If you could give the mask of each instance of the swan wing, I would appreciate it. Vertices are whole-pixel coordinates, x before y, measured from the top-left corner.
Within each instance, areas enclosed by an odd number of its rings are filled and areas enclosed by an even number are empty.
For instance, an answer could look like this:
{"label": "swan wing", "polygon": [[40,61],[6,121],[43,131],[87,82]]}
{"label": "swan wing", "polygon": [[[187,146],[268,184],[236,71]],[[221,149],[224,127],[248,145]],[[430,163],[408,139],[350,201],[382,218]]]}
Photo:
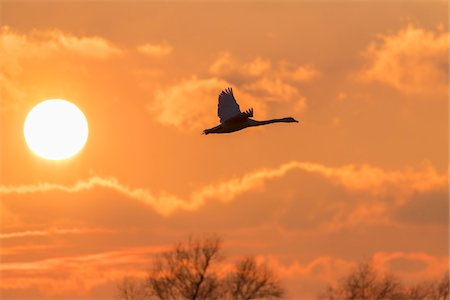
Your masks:
{"label": "swan wing", "polygon": [[231,88],[228,88],[221,92],[219,96],[218,107],[218,115],[220,119],[220,122],[223,123],[227,120],[237,115],[241,114],[241,112],[239,106],[234,97],[233,92]]}

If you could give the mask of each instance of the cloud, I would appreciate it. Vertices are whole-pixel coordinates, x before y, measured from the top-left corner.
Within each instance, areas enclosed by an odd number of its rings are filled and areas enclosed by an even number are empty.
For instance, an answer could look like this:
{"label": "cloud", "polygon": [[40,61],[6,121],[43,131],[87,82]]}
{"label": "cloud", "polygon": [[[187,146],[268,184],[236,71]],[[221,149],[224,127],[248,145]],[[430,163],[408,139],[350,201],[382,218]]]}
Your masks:
{"label": "cloud", "polygon": [[275,79],[263,78],[242,86],[246,91],[259,98],[263,98],[269,102],[277,102],[275,101],[284,102],[294,98],[300,98],[299,92],[296,88],[291,85],[287,84],[280,79]]}
{"label": "cloud", "polygon": [[45,252],[48,256],[49,251],[60,248],[63,246],[61,244],[55,243],[50,244],[45,244],[35,245],[25,244],[17,246],[11,246],[7,247],[3,246],[1,250],[1,259],[4,261],[6,257],[10,256],[14,256],[17,257],[20,255],[26,255],[30,253],[32,253]]}
{"label": "cloud", "polygon": [[[141,278],[145,278],[147,274],[147,268],[151,266],[152,255],[167,249],[165,245],[156,246],[129,248],[116,251],[102,252],[86,255],[70,256],[23,262],[4,262],[0,267],[2,274],[2,281],[0,285],[3,296],[17,294],[21,290],[29,290],[36,289],[35,298],[42,298],[69,295],[76,298],[86,295],[92,296],[92,291],[101,286],[108,286],[109,289],[113,289],[115,284],[125,276],[132,275]],[[351,262],[329,257],[318,257],[304,264],[297,262],[290,265],[283,264],[274,256],[258,256],[257,258],[260,262],[269,264],[284,281],[301,282],[307,279],[310,274],[316,278],[320,278],[320,271],[333,272],[351,264]],[[231,267],[230,263],[224,262],[222,270],[229,270]]]}
{"label": "cloud", "polygon": [[[145,188],[132,188],[120,182],[115,177],[104,177],[93,176],[86,180],[81,180],[70,186],[51,183],[41,183],[33,185],[20,185],[16,186],[0,185],[0,194],[20,194],[53,191],[58,191],[71,193],[93,189],[99,187],[111,189],[133,199],[135,199],[152,207],[159,213],[163,215],[168,215],[178,210],[185,210],[190,211],[195,210],[204,205],[209,200],[214,199],[225,202],[234,200],[238,195],[262,186],[268,180],[283,177],[288,173],[297,170],[317,174],[329,180],[333,183],[353,191],[364,191],[376,195],[385,195],[392,192],[399,203],[404,203],[407,196],[418,191],[427,191],[446,186],[448,181],[448,175],[439,173],[428,164],[419,169],[408,169],[400,171],[387,171],[383,169],[367,165],[345,165],[341,167],[329,167],[315,163],[294,161],[283,164],[276,168],[258,170],[218,183],[212,183],[192,192],[189,198],[185,199],[166,193],[158,195]],[[367,208],[362,208],[356,212],[362,219],[367,214]]]}
{"label": "cloud", "polygon": [[[421,281],[425,278],[433,279],[442,276],[443,272],[448,272],[449,264],[449,256],[436,256],[423,252],[406,252],[402,251],[388,252],[379,251],[379,252],[374,253],[372,258],[374,265],[384,272],[391,271],[393,267],[395,271],[401,273],[401,276],[407,280],[416,281]],[[414,267],[410,264],[405,265],[405,261],[414,262]]]}
{"label": "cloud", "polygon": [[[19,33],[7,26],[2,26],[0,29],[1,45],[0,49],[2,56],[14,61],[20,58],[26,58],[47,57],[56,52],[62,52],[71,53],[82,56],[97,59],[107,59],[123,52],[106,39],[96,36],[78,36],[58,30],[34,30],[26,34]],[[21,67],[15,64],[13,67],[17,72]],[[1,63],[6,63],[3,59]]]}
{"label": "cloud", "polygon": [[0,239],[8,239],[25,237],[40,236],[60,235],[67,234],[74,234],[97,233],[106,233],[112,231],[108,229],[96,228],[74,228],[53,228],[45,230],[29,230],[17,232],[10,232],[6,233],[4,232],[0,233]]}
{"label": "cloud", "polygon": [[168,88],[159,90],[155,93],[153,103],[147,107],[152,113],[156,114],[157,120],[162,124],[175,126],[184,130],[199,130],[207,124],[214,124],[218,123],[218,117],[216,116],[217,108],[217,100],[219,91],[231,85],[225,81],[217,78],[201,79],[195,77],[181,82]]}
{"label": "cloud", "polygon": [[402,195],[417,191],[426,191],[446,186],[448,181],[448,173],[440,174],[429,164],[425,164],[419,169],[408,168],[400,171],[390,171],[380,168],[364,164],[362,165],[346,165],[341,167],[333,168],[318,164],[312,163],[295,163],[301,165],[303,169],[311,172],[320,174],[341,184],[348,189],[353,190],[365,190],[377,195],[381,195],[386,194],[390,191],[394,190]]}
{"label": "cloud", "polygon": [[246,62],[237,59],[230,52],[225,52],[220,54],[211,65],[209,71],[213,75],[227,79],[231,81],[234,78],[238,78],[238,81],[247,81],[257,77],[265,77],[274,78],[285,81],[298,82],[304,82],[312,80],[319,76],[320,74],[319,70],[312,64],[300,65],[293,65],[285,61],[282,61],[275,63],[266,58],[258,57],[255,58]]}
{"label": "cloud", "polygon": [[239,77],[256,77],[260,76],[272,70],[272,64],[269,60],[259,57],[257,57],[251,61],[244,63],[239,61],[228,52],[225,52],[220,54],[216,60],[212,63],[209,70],[211,74],[225,78],[238,76]]}
{"label": "cloud", "polygon": [[115,251],[95,253],[86,255],[70,256],[23,262],[2,262],[0,269],[2,276],[2,280],[0,284],[2,295],[17,295],[19,291],[24,290],[36,289],[35,297],[39,296],[43,298],[50,296],[70,295],[75,298],[92,293],[93,288],[94,289],[104,285],[111,285],[107,288],[114,289],[112,285],[125,276],[131,274],[138,276],[145,277],[147,271],[141,267],[150,265],[151,255],[164,249],[162,246],[149,246],[147,247],[131,248]]}
{"label": "cloud", "polygon": [[397,257],[389,261],[389,265],[390,269],[395,269],[396,271],[405,272],[417,272],[423,270],[427,267],[427,263],[420,259],[405,257],[400,256],[402,257]]}
{"label": "cloud", "polygon": [[277,105],[281,103],[289,104],[292,110],[298,113],[304,111],[307,106],[307,102],[306,97],[301,94],[297,84],[313,80],[320,75],[319,71],[313,64],[299,65],[294,65],[286,61],[281,61],[277,63],[273,62],[266,58],[258,57],[248,61],[241,61],[228,52],[225,52],[220,54],[210,67],[210,73],[217,77],[222,78],[235,85],[242,91],[247,94],[253,96],[256,101],[264,106],[264,110],[270,109],[270,105]]}
{"label": "cloud", "polygon": [[448,61],[449,42],[450,35],[446,32],[441,30],[437,31],[428,30],[410,25],[392,35],[380,35],[379,40],[369,45],[364,54],[368,61],[367,67],[361,71],[359,75],[363,80],[370,81],[378,81],[393,87],[402,92],[410,94],[419,93],[430,93],[441,92],[446,93],[448,88],[448,70],[449,66]]}
{"label": "cloud", "polygon": [[[219,121],[217,114],[218,94],[224,89],[233,85],[227,81],[216,77],[201,79],[193,77],[168,87],[157,90],[154,95],[154,99],[152,103],[147,106],[148,110],[156,116],[156,120],[162,124],[174,126],[183,131],[199,131],[203,129],[217,125]],[[265,117],[267,108],[266,103],[259,101],[250,93],[240,90],[235,89],[234,94],[242,110],[252,107],[259,118]]]}
{"label": "cloud", "polygon": [[148,106],[150,111],[156,116],[156,120],[162,124],[174,126],[184,131],[204,129],[205,124],[216,124],[218,120],[216,116],[218,94],[227,87],[234,87],[235,96],[242,110],[249,108],[254,108],[256,119],[266,117],[268,111],[274,106],[281,104],[289,107],[291,111],[298,113],[303,112],[307,106],[307,98],[301,94],[295,83],[311,80],[318,76],[319,72],[313,65],[292,66],[285,62],[281,62],[275,65],[268,59],[257,57],[247,62],[239,61],[229,53],[224,52],[211,64],[209,70],[212,76],[200,79],[195,76],[191,78],[161,89],[157,90],[152,103]]}
{"label": "cloud", "polygon": [[[95,289],[103,286],[110,290],[114,288],[115,284],[126,276],[132,275],[144,279],[151,264],[153,255],[167,249],[167,244],[160,245],[128,248],[117,250],[36,260],[22,262],[6,261],[1,264],[2,280],[0,284],[2,295],[17,295],[19,291],[28,291],[28,295],[35,288],[35,298],[54,297],[68,295],[77,298],[86,295],[92,296]],[[301,261],[297,258],[289,262],[283,261],[282,255],[272,254],[256,256],[257,261],[268,265],[280,278],[287,288],[288,295],[305,298],[315,298],[329,284],[335,283],[353,269],[359,261],[338,256],[318,255]],[[393,271],[399,274],[406,281],[413,280],[422,281],[439,276],[448,269],[448,256],[436,256],[423,252],[386,252],[378,251],[371,254],[375,266],[380,272]],[[413,261],[420,267],[412,268],[398,263],[402,260]],[[228,262],[224,262],[223,270],[229,270],[231,262],[241,256],[232,256]]]}
{"label": "cloud", "polygon": [[[296,170],[300,170],[319,175],[328,182],[313,181],[307,177],[299,177],[303,185],[316,186],[322,186],[320,191],[311,192],[307,190],[294,192],[298,200],[284,203],[285,210],[279,219],[279,223],[287,228],[298,229],[318,228],[323,232],[336,232],[346,228],[355,228],[363,224],[367,226],[375,224],[385,224],[392,225],[406,222],[410,224],[416,222],[415,216],[410,216],[408,211],[400,215],[404,218],[399,217],[399,213],[404,211],[403,206],[408,207],[417,193],[432,193],[447,188],[448,174],[438,172],[427,163],[417,168],[408,168],[401,170],[388,170],[368,165],[346,165],[338,167],[330,167],[314,163],[302,162],[292,162],[291,166]],[[424,209],[428,216],[423,219],[430,220],[434,216],[439,218],[439,225],[446,225],[444,213],[440,213],[433,208]],[[298,218],[298,211],[302,212],[302,219]],[[277,187],[278,190],[286,190],[286,187]],[[439,203],[438,207],[443,208],[443,204]],[[428,206],[436,204],[428,202]]]}
{"label": "cloud", "polygon": [[447,187],[442,189],[413,193],[408,202],[396,209],[393,213],[395,218],[400,221],[405,223],[425,225],[439,225],[448,227],[449,221],[449,195]]}
{"label": "cloud", "polygon": [[18,216],[13,213],[0,201],[0,225],[3,230],[7,229],[7,226],[15,226],[21,223],[21,222]]}
{"label": "cloud", "polygon": [[14,109],[21,103],[25,102],[30,96],[30,87],[24,83],[24,76],[31,74],[37,70],[42,73],[42,67],[38,63],[51,64],[58,58],[64,59],[65,64],[73,64],[73,60],[77,58],[100,60],[105,60],[120,55],[123,51],[104,38],[96,36],[78,36],[58,30],[35,30],[25,33],[20,33],[7,26],[0,26],[0,69],[3,71],[0,75],[0,86],[2,102],[0,109],[2,111]]}
{"label": "cloud", "polygon": [[137,51],[145,55],[147,55],[153,57],[158,57],[167,56],[171,54],[173,50],[172,46],[166,42],[161,42],[163,43],[156,44],[152,44],[148,43],[141,45],[137,47]]}
{"label": "cloud", "polygon": [[306,65],[302,66],[299,66],[289,71],[290,70],[285,70],[282,72],[288,72],[284,76],[298,82],[304,82],[309,81],[314,79],[320,75],[320,73],[318,69],[312,65]]}
{"label": "cloud", "polygon": [[[291,293],[306,299],[314,299],[331,284],[337,284],[341,278],[345,277],[354,270],[355,266],[362,260],[347,259],[335,256],[317,256],[309,260],[302,262],[295,260],[290,263],[283,263],[279,256],[271,255],[258,256],[259,261],[267,263],[283,280],[286,285],[288,294]],[[380,274],[394,272],[405,282],[421,282],[437,278],[448,271],[448,265],[449,261],[448,256],[436,256],[423,252],[384,252],[378,251],[371,254],[371,260]],[[410,268],[412,266],[399,264],[399,260],[403,260],[415,263],[415,268]]]}

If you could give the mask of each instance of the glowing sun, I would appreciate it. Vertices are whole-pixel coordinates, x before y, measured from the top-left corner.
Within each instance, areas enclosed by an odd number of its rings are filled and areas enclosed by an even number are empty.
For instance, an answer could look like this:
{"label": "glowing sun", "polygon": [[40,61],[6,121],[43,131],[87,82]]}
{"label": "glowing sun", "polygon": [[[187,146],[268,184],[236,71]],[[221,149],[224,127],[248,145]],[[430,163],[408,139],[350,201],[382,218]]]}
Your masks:
{"label": "glowing sun", "polygon": [[35,106],[27,115],[24,125],[24,134],[26,142],[32,152],[41,157],[50,160],[61,160],[69,158],[75,155],[82,149],[86,142],[88,137],[88,124],[86,118],[81,110],[74,104],[65,100],[59,99],[50,99],[42,102]]}

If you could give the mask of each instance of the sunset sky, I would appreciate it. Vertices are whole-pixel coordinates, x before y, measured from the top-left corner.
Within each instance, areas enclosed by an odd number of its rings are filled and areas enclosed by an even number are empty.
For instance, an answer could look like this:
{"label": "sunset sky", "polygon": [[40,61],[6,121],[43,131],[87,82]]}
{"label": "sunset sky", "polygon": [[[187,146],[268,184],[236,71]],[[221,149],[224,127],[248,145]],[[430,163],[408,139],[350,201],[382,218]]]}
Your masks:
{"label": "sunset sky", "polygon": [[[0,52],[0,294],[2,299],[112,299],[116,284],[123,276],[145,276],[153,254],[192,235],[215,233],[223,238],[224,253],[232,260],[243,255],[255,255],[276,270],[291,299],[311,299],[363,259],[372,258],[379,270],[394,272],[410,283],[440,277],[449,266],[448,147],[448,75],[449,63],[448,2],[367,1],[299,2],[151,2],[141,1],[19,2],[1,1]],[[67,160],[51,161],[38,157],[26,145],[23,132],[25,117],[37,103],[56,98],[69,100],[83,111],[89,124],[89,140],[81,152]],[[201,135],[202,130],[218,125],[217,100],[220,91],[231,86],[242,110],[253,107],[256,120],[294,116],[300,123],[263,126],[224,135]]]}

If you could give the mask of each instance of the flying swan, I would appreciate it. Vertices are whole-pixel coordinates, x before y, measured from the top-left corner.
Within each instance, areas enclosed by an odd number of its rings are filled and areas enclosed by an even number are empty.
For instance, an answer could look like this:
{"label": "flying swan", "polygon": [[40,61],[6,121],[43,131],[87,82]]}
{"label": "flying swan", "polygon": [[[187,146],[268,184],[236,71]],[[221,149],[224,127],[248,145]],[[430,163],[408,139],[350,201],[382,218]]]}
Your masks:
{"label": "flying swan", "polygon": [[229,133],[241,130],[245,128],[281,122],[286,123],[299,122],[291,117],[259,121],[249,118],[253,116],[253,109],[251,108],[244,112],[241,112],[238,104],[235,99],[231,88],[228,88],[219,95],[218,104],[218,114],[221,123],[214,127],[203,131],[204,135],[215,133],[215,134],[222,133]]}

